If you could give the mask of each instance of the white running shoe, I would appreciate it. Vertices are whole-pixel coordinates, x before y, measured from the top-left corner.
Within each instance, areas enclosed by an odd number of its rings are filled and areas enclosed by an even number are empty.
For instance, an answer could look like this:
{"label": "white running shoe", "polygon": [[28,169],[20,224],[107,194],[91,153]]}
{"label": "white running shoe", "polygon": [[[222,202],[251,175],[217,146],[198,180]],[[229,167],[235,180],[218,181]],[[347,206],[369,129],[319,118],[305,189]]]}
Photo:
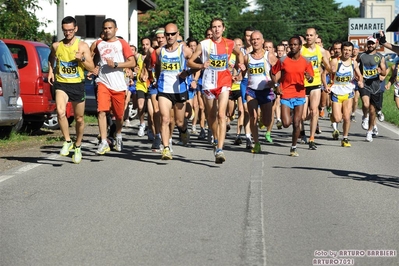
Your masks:
{"label": "white running shoe", "polygon": [[145,132],[145,124],[141,124],[140,126],[139,124],[139,128],[138,133],[137,133],[139,137],[143,137],[145,133],[144,130]]}
{"label": "white running shoe", "polygon": [[116,143],[114,147],[115,150],[120,152],[121,150],[122,152],[123,146],[122,138],[118,138],[117,136],[116,141]]}
{"label": "white running shoe", "polygon": [[385,119],[384,115],[381,110],[377,112],[377,117],[380,122],[383,122]]}
{"label": "white running shoe", "polygon": [[373,140],[372,135],[372,131],[368,131],[366,135],[366,141],[368,142],[372,142]]}
{"label": "white running shoe", "polygon": [[378,132],[378,127],[375,125],[372,131],[372,136],[376,137],[376,135],[377,137],[379,133]]}

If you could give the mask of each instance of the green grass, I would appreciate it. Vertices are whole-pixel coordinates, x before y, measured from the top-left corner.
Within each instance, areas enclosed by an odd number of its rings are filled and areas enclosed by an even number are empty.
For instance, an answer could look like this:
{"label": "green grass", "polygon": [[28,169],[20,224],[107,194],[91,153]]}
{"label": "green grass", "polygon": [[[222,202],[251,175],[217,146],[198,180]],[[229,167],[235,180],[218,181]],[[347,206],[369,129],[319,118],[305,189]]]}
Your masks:
{"label": "green grass", "polygon": [[394,100],[394,88],[395,87],[391,86],[390,90],[386,90],[383,95],[383,106],[382,111],[385,117],[385,121],[389,122],[397,126],[399,126],[399,110],[396,106],[396,104]]}
{"label": "green grass", "polygon": [[88,124],[98,124],[98,121],[96,116],[90,115],[85,115],[84,118],[85,123]]}

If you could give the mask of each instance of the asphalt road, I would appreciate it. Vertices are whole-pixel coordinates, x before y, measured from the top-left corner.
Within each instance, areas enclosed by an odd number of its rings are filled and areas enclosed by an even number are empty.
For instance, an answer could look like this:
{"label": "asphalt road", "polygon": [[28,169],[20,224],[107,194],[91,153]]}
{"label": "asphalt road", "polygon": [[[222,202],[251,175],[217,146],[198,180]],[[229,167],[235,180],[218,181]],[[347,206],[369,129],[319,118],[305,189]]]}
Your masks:
{"label": "asphalt road", "polygon": [[365,133],[359,122],[352,125],[350,137],[352,148],[342,148],[339,141],[332,141],[329,121],[321,120],[322,134],[316,136],[317,151],[308,150],[306,145],[298,145],[299,158],[289,157],[291,128],[273,131],[274,144],[262,143],[263,153],[254,155],[242,146],[232,146],[235,127],[230,131],[225,145],[226,163],[216,166],[210,145],[193,137],[190,147],[174,146],[173,161],[161,161],[159,153],[151,152],[148,139],[136,137],[137,128],[124,129],[124,151],[95,156],[95,135],[86,136],[83,151],[84,160],[78,166],[72,163],[71,158],[57,156],[60,147],[42,147],[42,157],[13,159],[29,162],[0,175],[0,265],[256,265],[328,265],[352,265],[399,265],[398,251],[399,241],[399,178],[397,168],[399,144],[399,130],[385,123],[379,123],[379,136],[370,143],[364,141]]}

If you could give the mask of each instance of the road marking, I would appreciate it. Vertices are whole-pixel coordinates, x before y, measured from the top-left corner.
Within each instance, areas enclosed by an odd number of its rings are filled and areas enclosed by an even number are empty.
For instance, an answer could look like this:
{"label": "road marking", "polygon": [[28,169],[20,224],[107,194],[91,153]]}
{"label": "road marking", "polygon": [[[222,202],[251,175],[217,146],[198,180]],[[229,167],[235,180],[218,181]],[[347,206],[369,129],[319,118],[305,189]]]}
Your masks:
{"label": "road marking", "polygon": [[244,237],[244,248],[243,265],[253,265],[266,266],[266,252],[265,248],[264,225],[263,207],[262,184],[262,180],[264,161],[264,155],[255,154],[251,169],[251,179],[248,191],[248,198]]}
{"label": "road marking", "polygon": [[0,177],[0,183],[9,179],[15,176],[11,175],[3,175],[1,176]]}

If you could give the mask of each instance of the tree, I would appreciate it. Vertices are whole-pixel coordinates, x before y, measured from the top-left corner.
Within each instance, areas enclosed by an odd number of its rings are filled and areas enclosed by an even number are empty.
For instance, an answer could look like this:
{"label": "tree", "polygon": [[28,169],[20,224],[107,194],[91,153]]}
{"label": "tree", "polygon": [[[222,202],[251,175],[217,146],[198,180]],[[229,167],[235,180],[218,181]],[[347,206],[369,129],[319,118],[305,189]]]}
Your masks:
{"label": "tree", "polygon": [[[22,39],[27,40],[32,40],[43,41],[51,43],[51,36],[43,32],[45,31],[38,32],[38,29],[41,25],[38,19],[34,13],[37,10],[42,8],[38,4],[38,0],[4,0],[0,2],[0,38]],[[48,0],[51,2],[58,4],[59,0]],[[47,23],[43,23],[44,25]]]}

